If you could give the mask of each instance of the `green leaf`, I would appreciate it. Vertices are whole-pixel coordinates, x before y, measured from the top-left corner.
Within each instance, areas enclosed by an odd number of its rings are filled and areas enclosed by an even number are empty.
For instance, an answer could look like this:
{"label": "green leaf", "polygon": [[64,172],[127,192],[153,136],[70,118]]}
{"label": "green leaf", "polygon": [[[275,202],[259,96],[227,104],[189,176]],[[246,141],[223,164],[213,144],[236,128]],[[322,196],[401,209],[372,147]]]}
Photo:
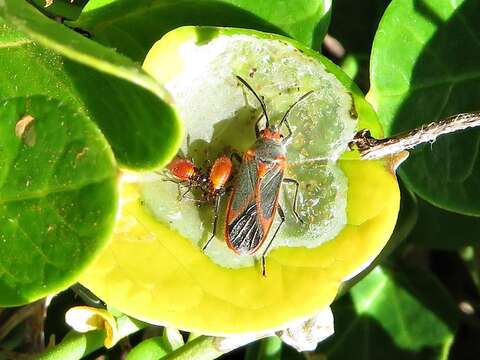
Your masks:
{"label": "green leaf", "polygon": [[308,45],[320,45],[329,25],[329,13],[331,0],[286,0],[279,6],[275,2],[251,0],[210,0],[206,1],[188,0],[179,2],[175,0],[99,1],[92,0],[89,4],[80,18],[73,26],[86,29],[93,34],[95,41],[114,48],[136,61],[142,61],[153,44],[169,31],[185,25],[203,25],[248,28],[290,36]]}
{"label": "green leaf", "polygon": [[356,359],[366,359],[370,360],[381,359],[446,359],[454,336],[457,319],[455,304],[439,282],[430,273],[417,269],[411,269],[401,272],[397,270],[393,271],[378,267],[364,279],[352,288],[348,296],[342,298],[333,305],[335,320],[335,335],[320,344],[317,352],[325,355],[332,360],[349,358],[353,348],[357,354]]}
{"label": "green leaf", "polygon": [[[165,148],[175,147],[175,137],[168,137],[171,132],[166,122],[157,121],[163,117],[162,107],[157,107],[158,99],[153,94],[126,81],[102,73],[59,56],[50,50],[42,48],[23,34],[8,27],[0,17],[0,24],[3,30],[0,34],[0,78],[2,82],[0,89],[0,99],[21,96],[43,94],[70,104],[99,125],[107,137],[117,156],[125,164],[140,166],[149,164],[151,155],[158,157],[157,152],[162,149],[162,143]],[[154,127],[158,131],[151,131]]]}
{"label": "green leaf", "polygon": [[411,234],[411,240],[416,244],[431,248],[452,250],[461,248],[466,246],[478,244],[478,235],[480,232],[480,218],[467,216],[450,212],[433,206],[423,201],[419,201],[419,218],[417,224]]}
{"label": "green leaf", "polygon": [[[111,144],[117,158],[125,166],[135,168],[149,168],[164,165],[176,154],[182,133],[182,126],[177,117],[175,111],[170,105],[170,97],[162,86],[130,60],[114,51],[92,41],[44,16],[33,7],[24,1],[10,0],[0,0],[9,21],[40,43],[58,52],[70,60],[44,64],[53,72],[57,69],[67,71],[67,76],[61,74],[61,78],[68,78],[69,86],[73,86],[80,95],[81,101],[87,105],[89,114],[98,124]],[[47,89],[62,85],[64,81],[52,82],[51,75],[36,77]],[[36,76],[30,71],[21,77]],[[30,58],[28,62],[42,62]],[[11,44],[4,44],[1,46],[9,48]]]}
{"label": "green leaf", "polygon": [[271,23],[281,29],[289,36],[311,46],[320,45],[328,28],[330,18],[331,0],[296,0],[284,1],[280,4],[272,1],[244,0],[226,0],[224,1],[250,12]]}
{"label": "green leaf", "polygon": [[52,17],[60,17],[66,19],[73,20],[77,18],[80,14],[83,8],[88,2],[90,0],[50,0],[52,4],[48,4],[48,0],[28,0],[36,6],[39,10]]}
{"label": "green leaf", "polygon": [[[477,18],[480,8],[480,2],[473,0],[461,0],[453,2],[449,0],[394,0],[388,8],[381,22],[374,41],[371,65],[371,89],[368,98],[375,104],[387,135],[395,134],[456,113],[478,110],[478,94],[480,87],[478,66],[480,58],[480,23]],[[433,144],[424,145],[412,151],[410,158],[402,166],[399,173],[408,186],[428,202],[448,210],[471,215],[480,215],[480,203],[478,199],[480,184],[480,162],[478,158],[480,142],[480,129],[441,137]]]}
{"label": "green leaf", "polygon": [[112,153],[102,134],[86,117],[69,106],[43,96],[34,96],[3,101],[0,106],[0,213],[0,304],[4,306],[18,305],[29,302],[69,286],[104,246],[113,228],[117,204],[116,178],[117,172]]}

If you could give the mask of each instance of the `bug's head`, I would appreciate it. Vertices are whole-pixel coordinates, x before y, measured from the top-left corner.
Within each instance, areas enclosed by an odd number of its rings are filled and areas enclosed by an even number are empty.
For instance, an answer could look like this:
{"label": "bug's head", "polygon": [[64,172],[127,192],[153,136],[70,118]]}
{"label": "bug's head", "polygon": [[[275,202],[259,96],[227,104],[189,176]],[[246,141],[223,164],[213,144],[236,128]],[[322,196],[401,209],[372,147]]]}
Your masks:
{"label": "bug's head", "polygon": [[264,139],[272,140],[280,143],[283,138],[283,136],[280,132],[278,127],[274,125],[272,125],[272,126],[264,128],[264,129],[260,131],[260,137]]}

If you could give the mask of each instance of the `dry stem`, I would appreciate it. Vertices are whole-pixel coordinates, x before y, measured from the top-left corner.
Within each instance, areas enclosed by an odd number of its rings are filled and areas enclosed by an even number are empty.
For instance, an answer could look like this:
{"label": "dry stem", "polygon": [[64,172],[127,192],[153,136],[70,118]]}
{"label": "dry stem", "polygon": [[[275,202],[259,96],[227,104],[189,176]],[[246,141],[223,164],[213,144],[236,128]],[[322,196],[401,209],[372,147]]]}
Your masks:
{"label": "dry stem", "polygon": [[480,126],[480,112],[473,112],[471,113],[465,113],[454,115],[437,122],[433,122],[404,133],[399,134],[390,138],[382,139],[376,139],[371,136],[369,130],[362,130],[358,132],[348,146],[358,148],[363,159],[376,159],[401,152],[401,151],[410,149],[420,144],[435,141],[438,136],[474,127]]}
{"label": "dry stem", "polygon": [[0,340],[6,337],[10,332],[12,330],[26,319],[31,316],[36,312],[37,312],[39,307],[43,307],[43,300],[38,301],[22,307],[15,311],[0,327]]}

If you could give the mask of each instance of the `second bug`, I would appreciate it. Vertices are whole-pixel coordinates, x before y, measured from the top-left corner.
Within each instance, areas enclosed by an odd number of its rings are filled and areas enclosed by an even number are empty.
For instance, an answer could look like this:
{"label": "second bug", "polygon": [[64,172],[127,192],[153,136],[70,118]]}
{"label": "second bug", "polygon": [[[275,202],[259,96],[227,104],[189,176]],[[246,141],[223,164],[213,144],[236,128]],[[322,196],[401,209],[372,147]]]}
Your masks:
{"label": "second bug", "polygon": [[[186,189],[184,192],[179,192],[179,200],[187,199],[193,201],[201,203],[214,203],[214,212],[212,230],[211,235],[203,247],[204,250],[214,237],[216,232],[220,202],[222,197],[226,191],[226,186],[232,174],[232,162],[229,157],[222,155],[215,160],[212,166],[208,167],[206,171],[199,168],[190,160],[179,157],[175,159],[169,164],[168,168],[170,175],[174,177],[168,180],[175,182],[180,186]],[[201,194],[200,200],[186,196],[194,189],[199,189]]]}

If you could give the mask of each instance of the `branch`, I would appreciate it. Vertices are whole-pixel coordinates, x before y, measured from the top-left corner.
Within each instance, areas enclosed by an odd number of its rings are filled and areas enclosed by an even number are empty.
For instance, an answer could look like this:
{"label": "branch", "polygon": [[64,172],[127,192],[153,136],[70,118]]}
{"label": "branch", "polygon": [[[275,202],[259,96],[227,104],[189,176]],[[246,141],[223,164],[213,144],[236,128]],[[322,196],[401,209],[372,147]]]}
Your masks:
{"label": "branch", "polygon": [[201,360],[212,360],[217,358],[226,353],[234,350],[249,343],[258,339],[256,335],[235,336],[227,338],[206,336],[202,335],[187,343],[161,359],[168,360],[188,360],[192,359]]}
{"label": "branch", "polygon": [[29,304],[20,308],[13,313],[0,327],[0,340],[4,339],[14,328],[36,312],[37,312],[39,307],[43,307],[43,301],[39,299],[39,301]]}
{"label": "branch", "polygon": [[386,156],[395,154],[412,148],[423,143],[435,141],[438,136],[474,127],[480,126],[480,112],[473,112],[471,113],[464,113],[451,116],[440,121],[427,124],[407,132],[401,133],[390,138],[382,139],[376,139],[371,136],[369,131],[365,129],[358,132],[348,146],[351,148],[357,147],[363,159],[368,160],[382,158]]}
{"label": "branch", "polygon": [[[75,331],[70,331],[59,344],[48,349],[34,358],[37,360],[77,360],[103,347],[106,335],[105,330],[95,330],[84,333],[79,333]],[[146,324],[137,320],[132,319],[127,316],[123,316],[117,319],[118,332],[119,332],[121,339],[144,328]]]}

